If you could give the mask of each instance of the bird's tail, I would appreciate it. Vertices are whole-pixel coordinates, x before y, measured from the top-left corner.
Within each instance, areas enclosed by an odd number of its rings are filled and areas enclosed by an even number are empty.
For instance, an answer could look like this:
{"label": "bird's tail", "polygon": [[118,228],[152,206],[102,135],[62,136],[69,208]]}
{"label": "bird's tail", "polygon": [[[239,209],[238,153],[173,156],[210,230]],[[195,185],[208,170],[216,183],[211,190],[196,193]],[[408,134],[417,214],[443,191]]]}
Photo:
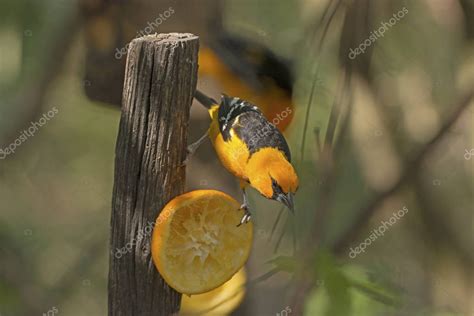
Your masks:
{"label": "bird's tail", "polygon": [[209,97],[200,91],[198,90],[196,90],[194,96],[195,99],[205,107],[208,109],[210,109],[213,105],[217,105],[218,103],[213,99]]}

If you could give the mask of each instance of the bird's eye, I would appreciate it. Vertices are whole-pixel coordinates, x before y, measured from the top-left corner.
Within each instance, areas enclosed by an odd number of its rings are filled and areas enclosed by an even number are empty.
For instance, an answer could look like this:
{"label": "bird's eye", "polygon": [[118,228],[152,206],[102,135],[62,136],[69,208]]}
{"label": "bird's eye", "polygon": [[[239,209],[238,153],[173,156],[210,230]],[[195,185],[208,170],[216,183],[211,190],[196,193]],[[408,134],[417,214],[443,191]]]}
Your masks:
{"label": "bird's eye", "polygon": [[274,188],[278,186],[278,185],[277,181],[273,178],[271,177],[272,184],[272,188],[273,186]]}
{"label": "bird's eye", "polygon": [[283,193],[283,192],[280,186],[275,179],[271,177],[272,183],[272,188],[274,196],[279,195],[277,194]]}

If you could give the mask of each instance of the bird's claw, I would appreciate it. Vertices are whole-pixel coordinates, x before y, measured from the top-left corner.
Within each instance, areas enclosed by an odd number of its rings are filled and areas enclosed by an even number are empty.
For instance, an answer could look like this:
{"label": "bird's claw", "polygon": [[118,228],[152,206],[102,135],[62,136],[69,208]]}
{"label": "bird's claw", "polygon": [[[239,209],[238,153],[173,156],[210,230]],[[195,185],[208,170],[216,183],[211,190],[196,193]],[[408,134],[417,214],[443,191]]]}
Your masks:
{"label": "bird's claw", "polygon": [[247,213],[249,212],[249,208],[247,204],[245,203],[243,203],[238,210],[242,210]]}
{"label": "bird's claw", "polygon": [[237,224],[237,228],[238,227],[245,223],[246,224],[250,221],[251,217],[251,213],[248,211],[248,207],[246,205],[242,205],[240,209],[239,210],[241,209],[245,212],[241,219],[239,224]]}
{"label": "bird's claw", "polygon": [[182,161],[181,166],[182,167],[186,166],[188,162],[189,162],[191,158],[194,154],[197,148],[193,148],[192,145],[191,145],[186,148],[186,156],[184,160]]}
{"label": "bird's claw", "polygon": [[187,146],[186,150],[187,154],[185,159],[184,160],[181,164],[182,167],[186,165],[197,150],[208,137],[209,130],[195,142]]}

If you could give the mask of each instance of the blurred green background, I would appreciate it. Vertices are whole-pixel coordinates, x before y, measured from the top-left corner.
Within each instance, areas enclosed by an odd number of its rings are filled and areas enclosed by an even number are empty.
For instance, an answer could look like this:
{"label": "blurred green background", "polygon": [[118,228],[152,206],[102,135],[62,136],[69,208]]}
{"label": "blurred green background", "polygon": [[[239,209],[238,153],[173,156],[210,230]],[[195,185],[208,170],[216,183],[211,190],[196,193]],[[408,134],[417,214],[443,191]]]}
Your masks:
{"label": "blurred green background", "polygon": [[[203,47],[212,42],[215,34],[223,31],[264,44],[292,64],[295,82],[293,87],[294,119],[285,131],[300,178],[295,217],[280,210],[280,206],[251,191],[251,204],[255,210],[255,246],[247,268],[250,281],[274,268],[277,274],[246,289],[246,298],[232,315],[282,315],[284,310],[293,315],[474,315],[473,241],[474,159],[472,92],[474,87],[474,2],[470,0],[357,1],[288,0],[166,1],[127,0],[119,1],[93,0],[3,0],[0,6],[0,150],[0,242],[0,315],[41,315],[57,307],[58,315],[103,315],[107,313],[108,246],[114,158],[125,56],[116,59],[116,49],[121,49],[162,12],[173,6],[175,13],[156,28],[156,32],[188,31],[200,36]],[[191,161],[187,171],[187,189],[208,188],[223,190],[240,200],[238,184],[219,163],[210,144],[205,144]],[[405,206],[409,211],[369,244],[365,251],[352,258],[349,252],[365,241],[381,225]],[[356,48],[404,7],[407,13],[352,60],[348,51]],[[208,115],[196,104],[193,108],[189,141],[196,140],[207,129]],[[54,108],[58,112],[8,154],[4,153],[30,126]],[[198,86],[217,99],[223,88],[214,77],[200,77]]]}

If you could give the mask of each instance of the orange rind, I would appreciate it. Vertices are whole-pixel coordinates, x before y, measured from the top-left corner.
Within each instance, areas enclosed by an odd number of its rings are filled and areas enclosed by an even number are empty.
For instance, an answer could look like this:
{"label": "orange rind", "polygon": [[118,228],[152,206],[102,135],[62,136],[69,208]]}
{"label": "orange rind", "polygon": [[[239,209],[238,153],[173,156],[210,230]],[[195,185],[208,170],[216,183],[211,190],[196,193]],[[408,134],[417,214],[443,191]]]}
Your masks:
{"label": "orange rind", "polygon": [[152,255],[154,263],[159,272],[166,282],[178,292],[189,295],[208,292],[220,286],[230,279],[236,272],[242,268],[249,256],[252,245],[253,235],[253,225],[250,223],[236,227],[244,213],[236,200],[224,193],[214,190],[197,190],[180,195],[169,202],[163,209],[157,218],[152,238]]}
{"label": "orange rind", "polygon": [[228,281],[219,287],[215,289],[205,293],[191,296],[183,295],[181,302],[180,314],[184,316],[198,315],[203,316],[228,315],[239,306],[243,299],[245,294],[245,289],[244,285],[246,281],[246,277],[245,268],[242,268]]}

